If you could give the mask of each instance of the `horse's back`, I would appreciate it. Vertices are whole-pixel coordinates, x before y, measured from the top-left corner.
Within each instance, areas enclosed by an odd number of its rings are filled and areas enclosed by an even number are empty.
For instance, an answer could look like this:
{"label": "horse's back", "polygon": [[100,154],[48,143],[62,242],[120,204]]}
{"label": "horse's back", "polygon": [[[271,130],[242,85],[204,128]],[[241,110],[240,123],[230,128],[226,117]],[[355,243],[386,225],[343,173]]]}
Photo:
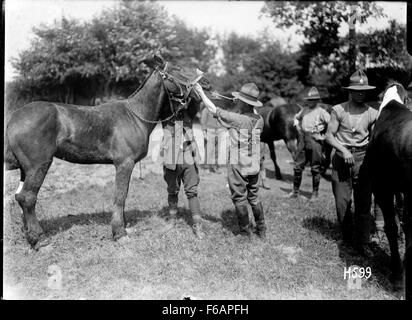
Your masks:
{"label": "horse's back", "polygon": [[408,189],[412,184],[412,113],[404,106],[398,103],[392,102],[383,109],[375,125],[369,145],[368,149],[371,172],[371,176],[375,186],[383,188],[389,188],[396,189],[400,191]]}
{"label": "horse's back", "polygon": [[257,109],[259,113],[264,119],[264,127],[261,138],[265,142],[269,142],[278,140],[283,139],[294,139],[297,137],[297,133],[293,126],[293,121],[294,115],[300,111],[300,107],[295,104],[285,104],[273,107],[271,104],[266,104],[262,107]]}

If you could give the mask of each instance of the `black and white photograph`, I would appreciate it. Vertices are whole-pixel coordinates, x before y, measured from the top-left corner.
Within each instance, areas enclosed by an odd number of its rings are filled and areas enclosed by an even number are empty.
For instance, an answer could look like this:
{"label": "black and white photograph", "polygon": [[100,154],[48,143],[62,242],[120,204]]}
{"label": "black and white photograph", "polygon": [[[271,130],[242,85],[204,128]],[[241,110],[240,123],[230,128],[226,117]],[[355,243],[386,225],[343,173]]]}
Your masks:
{"label": "black and white photograph", "polygon": [[[164,301],[155,316],[196,318],[249,316],[253,311],[247,301],[278,300],[411,300],[412,191],[412,59],[409,40],[412,18],[412,6],[405,2],[365,1],[319,1],[5,0],[3,4],[4,54],[3,209],[3,300],[149,300]],[[192,306],[188,300],[204,301]]]}

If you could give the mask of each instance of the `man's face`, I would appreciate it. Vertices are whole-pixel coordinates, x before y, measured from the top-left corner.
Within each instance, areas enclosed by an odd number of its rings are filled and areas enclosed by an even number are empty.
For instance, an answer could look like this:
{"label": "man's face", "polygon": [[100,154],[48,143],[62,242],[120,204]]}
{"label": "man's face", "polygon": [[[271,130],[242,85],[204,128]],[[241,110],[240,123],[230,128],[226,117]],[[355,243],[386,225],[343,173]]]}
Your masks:
{"label": "man's face", "polygon": [[236,103],[235,110],[237,111],[234,111],[241,114],[244,113],[249,112],[252,108],[253,107],[243,101],[239,99],[236,99]]}
{"label": "man's face", "polygon": [[314,108],[317,104],[319,101],[320,100],[307,100],[307,104],[309,108]]}
{"label": "man's face", "polygon": [[366,98],[366,91],[360,90],[350,90],[350,94],[351,100],[352,100],[356,103],[361,103],[365,102]]}

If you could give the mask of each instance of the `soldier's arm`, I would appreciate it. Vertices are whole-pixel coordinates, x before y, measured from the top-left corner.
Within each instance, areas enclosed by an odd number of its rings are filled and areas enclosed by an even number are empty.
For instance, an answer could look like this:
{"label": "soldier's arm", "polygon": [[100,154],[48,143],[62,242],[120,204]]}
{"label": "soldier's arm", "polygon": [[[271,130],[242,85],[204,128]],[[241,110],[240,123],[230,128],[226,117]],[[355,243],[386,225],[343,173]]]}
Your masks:
{"label": "soldier's arm", "polygon": [[332,110],[331,118],[328,124],[328,126],[325,139],[327,143],[342,153],[346,163],[352,165],[354,164],[354,159],[352,154],[340,143],[338,141],[335,137],[339,127],[339,123],[336,111]]}
{"label": "soldier's arm", "polygon": [[213,115],[217,117],[219,121],[224,127],[229,128],[237,128],[241,127],[244,120],[244,116],[236,113],[227,111],[219,108],[215,106],[213,102],[207,97],[203,91],[202,87],[200,85],[196,84],[194,88],[201,98],[204,103],[206,107]]}

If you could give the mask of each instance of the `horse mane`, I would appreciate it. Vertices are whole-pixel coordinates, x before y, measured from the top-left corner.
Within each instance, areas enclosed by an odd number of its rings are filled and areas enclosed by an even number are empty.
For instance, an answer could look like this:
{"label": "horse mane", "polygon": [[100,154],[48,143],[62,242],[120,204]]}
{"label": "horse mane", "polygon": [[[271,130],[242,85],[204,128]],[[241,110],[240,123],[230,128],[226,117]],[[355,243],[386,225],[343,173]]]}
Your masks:
{"label": "horse mane", "polygon": [[407,96],[407,92],[403,85],[399,82],[393,79],[389,79],[383,92],[384,94],[390,87],[395,86],[396,86],[397,92],[403,102]]}
{"label": "horse mane", "polygon": [[128,96],[128,99],[133,97],[141,90],[148,80],[153,74],[155,70],[153,69],[151,72],[143,81],[139,86],[132,94]]}

